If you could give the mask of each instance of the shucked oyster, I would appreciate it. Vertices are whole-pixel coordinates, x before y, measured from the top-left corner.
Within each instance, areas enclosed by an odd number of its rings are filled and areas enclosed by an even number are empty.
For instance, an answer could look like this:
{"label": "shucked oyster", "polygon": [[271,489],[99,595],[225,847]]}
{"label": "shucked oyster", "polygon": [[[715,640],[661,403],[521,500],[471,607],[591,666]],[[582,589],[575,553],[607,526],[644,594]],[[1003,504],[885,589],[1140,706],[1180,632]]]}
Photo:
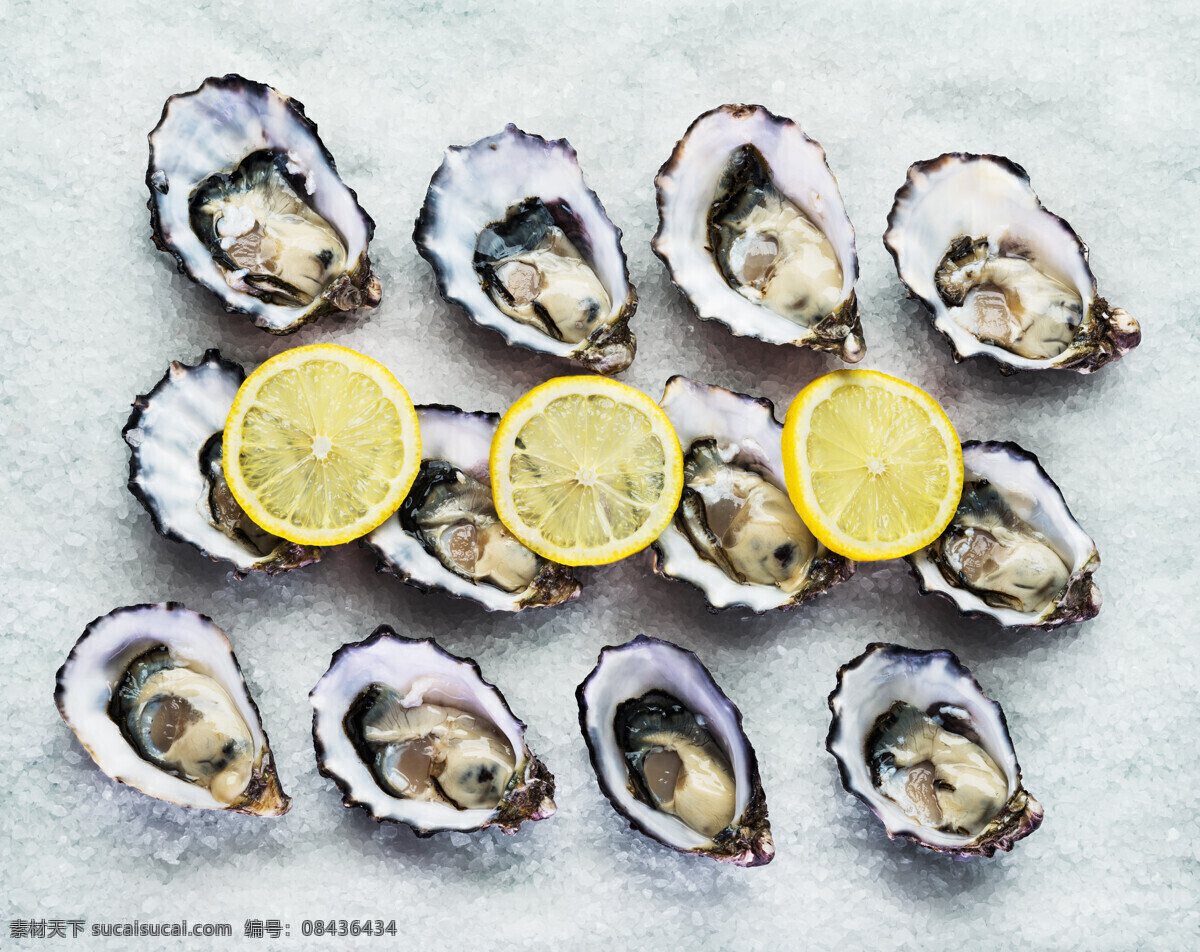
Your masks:
{"label": "shucked oyster", "polygon": [[1041,205],[1023,168],[1000,156],[951,153],[913,165],[891,211],[885,241],[911,297],[918,297],[930,311],[935,327],[951,341],[956,361],[979,354],[995,360],[1004,374],[1027,370],[1069,369],[1088,374],[1136,347],[1142,338],[1138,324],[1127,312],[1098,297],[1086,247],[1068,224]]}
{"label": "shucked oyster", "polygon": [[89,624],[58,673],[55,698],[61,715],[103,772],[150,795],[185,806],[269,816],[284,814],[290,805],[279,784],[267,738],[227,638],[210,620],[175,603],[121,607]]}
{"label": "shucked oyster", "polygon": [[861,359],[865,350],[854,290],[858,269],[853,230],[821,146],[806,136],[794,122],[774,115],[761,106],[725,105],[701,115],[690,127],[656,177],[660,224],[652,245],[701,320],[718,320],[735,334],[832,352],[850,363]]}
{"label": "shucked oyster", "polygon": [[628,644],[603,648],[596,667],[577,689],[581,726],[602,792],[634,828],[673,849],[743,866],[768,864],[775,854],[755,754],[741,726],[741,715],[695,655],[672,644],[640,635]]}
{"label": "shucked oyster", "polygon": [[488,471],[491,441],[500,418],[497,414],[464,412],[456,407],[418,406],[423,458],[419,474],[399,511],[364,539],[379,557],[378,571],[391,573],[425,591],[438,587],[454,596],[472,599],[488,610],[516,611],[529,607],[561,604],[578,596],[581,587],[568,568],[540,557],[514,538],[498,519],[492,499]]}
{"label": "shucked oyster", "polygon": [[150,514],[158,531],[168,539],[190,543],[211,559],[232,562],[239,577],[256,570],[272,574],[319,561],[321,549],[292,543],[266,533],[245,515],[225,481],[222,463],[222,435],[225,422],[245,373],[239,364],[223,359],[219,351],[210,348],[195,366],[172,362],[166,374],[149,393],[136,397],[134,408],[122,433],[131,450],[128,488]]}
{"label": "shucked oyster", "polygon": [[510,123],[503,132],[464,147],[451,147],[431,182],[413,236],[419,252],[434,268],[442,297],[463,308],[472,321],[500,332],[510,344],[571,359],[599,373],[612,374],[625,370],[634,357],[637,342],[627,325],[638,303],[620,243],[621,233],[608,218],[595,193],[585,186],[575,151],[566,140],[549,140],[522,132]]}
{"label": "shucked oyster", "polygon": [[309,696],[314,707],[313,736],[320,772],[337,783],[346,806],[362,806],[376,819],[404,822],[422,837],[444,830],[473,831],[494,825],[511,835],[524,821],[543,819],[555,813],[553,778],[524,742],[525,725],[515,718],[498,690],[484,680],[475,662],[446,653],[431,640],[413,641],[382,625],[364,641],[337,649],[329,667]]}
{"label": "shucked oyster", "polygon": [[1092,577],[1101,562],[1095,544],[1070,513],[1061,493],[1034,456],[1013,443],[967,441],[963,446],[964,484],[961,502],[949,526],[936,541],[907,557],[924,593],[936,592],[952,600],[964,614],[989,616],[1002,625],[1047,629],[1095,617],[1101,606],[1101,594]]}
{"label": "shucked oyster", "polygon": [[884,822],[889,838],[906,837],[927,848],[964,857],[1011,850],[1015,842],[1037,829],[1043,818],[1042,806],[1022,788],[1020,768],[1000,705],[986,696],[970,672],[949,651],[920,651],[887,644],[871,644],[865,653],[839,669],[837,686],[828,699],[833,718],[826,746],[837,759],[844,788],[864,802]]}
{"label": "shucked oyster", "polygon": [[703,592],[712,610],[741,605],[758,612],[797,605],[852,575],[855,563],[827,550],[812,534],[793,507],[784,488],[781,448],[782,427],[775,419],[771,402],[674,376],[667,383],[661,405],[670,418],[685,454],[684,491],[674,520],[653,544],[655,572],[692,583]]}
{"label": "shucked oyster", "polygon": [[381,295],[379,280],[372,274],[367,251],[375,224],[358,204],[356,194],[340,180],[332,158],[300,104],[268,86],[231,75],[206,80],[197,90],[168,98],[160,122],[149,135],[150,157],[147,179],[154,243],[176,257],[181,271],[219,296],[227,310],[248,313],[257,325],[273,333],[288,333],[324,314],[378,305]]}

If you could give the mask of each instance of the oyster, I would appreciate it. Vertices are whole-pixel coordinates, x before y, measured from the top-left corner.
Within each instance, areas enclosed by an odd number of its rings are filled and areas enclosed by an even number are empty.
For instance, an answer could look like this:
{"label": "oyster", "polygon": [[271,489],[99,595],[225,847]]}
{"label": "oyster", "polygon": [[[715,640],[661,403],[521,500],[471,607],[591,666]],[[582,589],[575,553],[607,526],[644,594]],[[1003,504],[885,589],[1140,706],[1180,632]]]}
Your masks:
{"label": "oyster", "polygon": [[866,351],[853,287],[859,273],[854,234],[822,147],[804,134],[798,125],[759,106],[724,105],[701,115],[691,125],[655,178],[660,224],[652,246],[701,320],[719,320],[736,335],[830,352],[851,363],[860,360]]}
{"label": "oyster", "polygon": [[190,543],[212,560],[233,562],[239,578],[254,570],[274,574],[320,560],[320,548],[295,544],[266,533],[245,515],[226,484],[222,464],[222,436],[225,422],[245,373],[241,365],[223,358],[217,349],[209,349],[195,366],[173,361],[165,375],[149,393],[138,396],[122,433],[131,450],[128,488],[150,514],[157,531],[170,540]]}
{"label": "oyster", "polygon": [[608,218],[595,193],[585,185],[575,151],[566,140],[547,140],[509,125],[502,132],[465,147],[450,147],[431,182],[413,234],[419,253],[433,266],[442,298],[464,309],[471,321],[499,332],[510,344],[571,359],[601,374],[615,374],[627,369],[635,354],[636,339],[627,326],[638,304],[620,241],[621,233]]}
{"label": "oyster", "polygon": [[799,604],[853,575],[855,563],[830,551],[813,536],[794,509],[785,490],[781,449],[782,426],[776,421],[772,402],[701,383],[676,375],[667,382],[661,406],[671,420],[685,454],[684,489],[675,518],[653,544],[654,570],[660,575],[689,582],[703,592],[711,610],[743,605],[757,612]]}
{"label": "oyster", "polygon": [[1020,769],[1001,707],[985,695],[971,674],[950,651],[921,651],[877,642],[838,671],[838,685],[828,698],[833,717],[826,747],[837,760],[844,788],[864,802],[883,822],[890,838],[903,836],[931,850],[967,857],[1011,850],[1016,841],[1032,833],[1042,822],[1043,808],[1022,786]]}
{"label": "oyster", "polygon": [[154,797],[189,807],[229,810],[253,815],[274,816],[287,812],[290,800],[282,791],[256,705],[251,698],[227,637],[210,619],[174,603],[122,607],[90,622],[57,674],[56,701],[60,714],[98,765],[109,776]]}
{"label": "oyster", "polygon": [[422,590],[441,589],[455,596],[474,600],[489,610],[517,611],[524,608],[559,604],[577,597],[581,587],[569,569],[540,557],[514,538],[500,522],[493,505],[488,472],[491,441],[500,418],[497,414],[465,412],[454,407],[432,405],[417,407],[423,458],[420,473],[399,511],[363,540],[378,555],[378,571],[391,573]]}
{"label": "oyster", "polygon": [[441,831],[474,831],[493,825],[512,835],[525,820],[541,820],[555,813],[553,777],[524,743],[525,724],[515,718],[498,689],[484,680],[476,663],[447,653],[430,639],[419,641],[402,637],[386,626],[380,626],[365,641],[341,647],[333,655],[330,667],[309,695],[314,708],[313,736],[320,773],[337,783],[346,806],[363,806],[375,819],[405,822],[421,837]]}
{"label": "oyster", "polygon": [[775,853],[755,754],[743,730],[739,711],[720,689],[696,655],[670,643],[641,635],[625,645],[603,648],[595,668],[577,689],[581,727],[602,792],[633,828],[678,851],[697,854],[741,866],[768,864]]}
{"label": "oyster", "polygon": [[928,546],[907,557],[924,595],[933,592],[951,599],[964,614],[991,617],[1001,625],[1048,629],[1096,616],[1103,600],[1092,576],[1101,562],[1095,544],[1073,517],[1061,493],[1034,456],[1012,442],[963,442],[964,488],[958,510],[944,533]]}
{"label": "oyster", "polygon": [[1089,374],[1137,346],[1142,336],[1136,319],[1098,296],[1085,245],[1067,222],[1042,207],[1024,169],[1002,156],[950,153],[912,165],[889,215],[885,241],[910,296],[920,299],[931,313],[934,326],[951,341],[955,361],[980,354],[996,361],[1003,372],[1065,368]]}
{"label": "oyster", "polygon": [[182,272],[217,295],[228,310],[247,313],[259,327],[278,334],[289,333],[327,313],[377,305],[381,299],[380,281],[371,271],[368,250],[375,223],[358,204],[356,194],[340,180],[333,161],[300,103],[263,84],[232,75],[207,79],[197,90],[169,97],[158,125],[149,133],[150,156],[147,176],[153,240],[158,248],[174,255]]}

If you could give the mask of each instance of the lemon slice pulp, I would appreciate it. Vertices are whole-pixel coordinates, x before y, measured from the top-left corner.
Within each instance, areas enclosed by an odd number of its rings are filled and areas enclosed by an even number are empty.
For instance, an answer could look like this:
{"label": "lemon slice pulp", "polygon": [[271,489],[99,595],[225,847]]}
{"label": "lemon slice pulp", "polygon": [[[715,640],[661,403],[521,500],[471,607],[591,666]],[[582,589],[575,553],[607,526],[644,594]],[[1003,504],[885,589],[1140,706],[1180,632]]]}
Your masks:
{"label": "lemon slice pulp", "polygon": [[604,377],[578,376],[552,379],[523,395],[502,418],[492,442],[490,463],[493,497],[500,520],[523,544],[544,557],[569,566],[610,563],[645,548],[661,533],[673,516],[683,488],[682,453],[671,422],[651,398],[625,384]]}
{"label": "lemon slice pulp", "polygon": [[839,370],[813,381],[796,396],[787,413],[782,441],[785,478],[791,501],[814,534],[833,552],[861,561],[900,557],[920,549],[938,537],[952,519],[961,495],[963,476],[961,446],[955,430],[937,402],[920,388],[900,379],[870,370]]}
{"label": "lemon slice pulp", "polygon": [[236,396],[224,429],[222,452],[226,480],[237,502],[254,522],[270,533],[300,544],[329,545],[350,541],[375,528],[397,509],[416,477],[421,458],[417,415],[408,394],[385,367],[361,353],[333,344],[317,344],[286,351],[265,362],[244,381]]}

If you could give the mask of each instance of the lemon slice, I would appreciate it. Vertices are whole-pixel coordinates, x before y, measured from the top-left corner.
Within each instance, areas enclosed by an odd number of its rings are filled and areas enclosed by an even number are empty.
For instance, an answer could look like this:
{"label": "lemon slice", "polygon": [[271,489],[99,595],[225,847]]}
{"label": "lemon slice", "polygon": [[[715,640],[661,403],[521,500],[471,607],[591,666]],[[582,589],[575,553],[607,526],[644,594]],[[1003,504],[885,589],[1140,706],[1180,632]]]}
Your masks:
{"label": "lemon slice", "polygon": [[782,441],[785,480],[792,502],[813,533],[833,552],[861,561],[901,557],[925,546],[938,537],[953,517],[961,495],[963,478],[961,446],[955,430],[938,403],[920,388],[900,379],[870,370],[840,370],[814,380],[794,398],[786,417]]}
{"label": "lemon slice", "polygon": [[251,520],[270,533],[300,544],[331,545],[350,541],[375,528],[397,509],[416,477],[422,457],[417,415],[406,391],[385,366],[349,348],[322,343],[286,351],[260,365],[241,385],[227,419],[223,439],[223,463],[226,480],[234,496]]}
{"label": "lemon slice", "polygon": [[524,545],[546,558],[570,566],[607,564],[643,549],[669,524],[681,497],[683,480],[681,448],[668,417],[650,397],[620,382],[596,375],[554,378],[526,393],[504,415],[493,438],[490,460],[493,497],[500,520]]}

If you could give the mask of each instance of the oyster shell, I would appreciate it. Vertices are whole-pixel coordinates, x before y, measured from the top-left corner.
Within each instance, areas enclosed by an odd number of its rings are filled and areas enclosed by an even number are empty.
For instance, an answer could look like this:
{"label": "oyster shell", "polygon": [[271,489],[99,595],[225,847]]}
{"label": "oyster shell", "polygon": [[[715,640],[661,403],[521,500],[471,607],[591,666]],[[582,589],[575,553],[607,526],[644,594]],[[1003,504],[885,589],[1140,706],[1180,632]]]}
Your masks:
{"label": "oyster shell", "polygon": [[743,731],[740,711],[724,694],[695,654],[670,643],[640,635],[624,645],[603,648],[594,669],[577,689],[580,724],[602,792],[633,828],[674,849],[745,867],[769,863],[775,852],[755,753]]}
{"label": "oyster shell", "polygon": [[843,787],[865,803],[884,824],[890,839],[902,836],[932,850],[967,857],[1011,850],[1015,842],[1036,830],[1044,817],[1042,807],[1022,786],[1020,769],[1001,706],[986,696],[968,669],[949,651],[923,651],[874,642],[863,654],[839,669],[837,686],[828,699],[833,718],[825,746],[838,762]]}
{"label": "oyster shell", "polygon": [[362,806],[377,820],[404,822],[421,837],[448,830],[470,832],[493,826],[513,835],[523,821],[544,819],[554,813],[554,778],[524,743],[525,725],[512,714],[500,691],[484,680],[476,662],[449,654],[430,639],[418,641],[400,636],[387,626],[379,626],[365,641],[340,647],[332,656],[330,667],[311,692],[314,744],[320,773],[337,783],[346,806]]}
{"label": "oyster shell", "polygon": [[290,801],[282,791],[256,705],[251,698],[227,637],[210,619],[175,603],[121,607],[90,622],[57,674],[56,703],[62,717],[100,768],[114,779],[160,799],[190,807],[226,810],[261,816],[279,816],[288,810]]}
{"label": "oyster shell", "polygon": [[920,299],[931,314],[934,326],[951,341],[955,362],[978,354],[995,360],[1005,374],[1028,370],[1067,369],[1089,374],[1140,344],[1141,334],[1137,321],[1099,296],[1088,262],[1088,249],[1067,222],[1047,210],[1036,197],[1024,169],[1004,157],[951,152],[911,166],[904,186],[897,192],[884,239],[910,296]]}
{"label": "oyster shell", "polygon": [[773,403],[676,375],[667,382],[661,406],[671,420],[685,454],[685,486],[675,518],[653,544],[654,570],[660,575],[689,582],[702,591],[712,611],[743,605],[757,612],[793,607],[853,575],[855,563],[830,551],[813,536],[794,509],[785,491],[781,450],[782,426],[775,418]]}
{"label": "oyster shell", "polygon": [[259,327],[277,334],[289,333],[327,313],[377,305],[381,297],[380,282],[371,269],[367,250],[375,225],[337,174],[334,162],[300,103],[263,84],[233,74],[208,79],[196,90],[169,97],[158,125],[149,134],[150,155],[147,176],[153,240],[158,248],[175,256],[181,272],[219,296],[228,311],[247,313]]}
{"label": "oyster shell", "polygon": [[958,511],[943,534],[928,546],[906,557],[924,594],[935,593],[951,599],[964,615],[987,616],[1004,626],[1049,629],[1096,616],[1103,600],[1092,576],[1101,562],[1095,544],[1073,517],[1061,493],[1035,457],[1013,442],[963,442],[964,488]]}
{"label": "oyster shell", "polygon": [[377,571],[390,573],[424,591],[438,588],[454,596],[474,600],[488,610],[515,611],[530,607],[556,605],[578,597],[582,587],[568,568],[541,558],[515,539],[499,521],[492,500],[488,471],[491,440],[501,417],[491,413],[470,413],[451,406],[429,405],[417,407],[422,443],[422,468],[400,510],[363,540],[378,556]]}
{"label": "oyster shell", "polygon": [[320,548],[295,544],[266,533],[245,515],[226,484],[222,466],[222,435],[227,416],[246,373],[240,364],[224,359],[217,349],[209,349],[197,364],[189,366],[173,360],[166,374],[149,393],[138,396],[122,434],[131,451],[128,488],[150,514],[157,531],[168,539],[189,543],[213,560],[233,562],[239,578],[254,570],[273,574],[319,561]]}
{"label": "oyster shell", "polygon": [[700,115],[691,125],[655,179],[660,223],[652,246],[701,320],[717,320],[737,335],[831,352],[848,362],[860,361],[866,350],[853,287],[859,273],[854,233],[822,147],[790,120],[773,114],[761,106],[725,105]]}
{"label": "oyster shell", "polygon": [[617,374],[628,367],[636,352],[636,339],[627,326],[638,300],[629,279],[620,230],[613,225],[595,193],[584,182],[575,151],[566,140],[547,140],[508,124],[502,132],[462,147],[450,147],[431,182],[413,234],[419,252],[433,266],[442,298],[462,308],[473,322],[499,332],[509,344],[568,358],[602,374]]}

